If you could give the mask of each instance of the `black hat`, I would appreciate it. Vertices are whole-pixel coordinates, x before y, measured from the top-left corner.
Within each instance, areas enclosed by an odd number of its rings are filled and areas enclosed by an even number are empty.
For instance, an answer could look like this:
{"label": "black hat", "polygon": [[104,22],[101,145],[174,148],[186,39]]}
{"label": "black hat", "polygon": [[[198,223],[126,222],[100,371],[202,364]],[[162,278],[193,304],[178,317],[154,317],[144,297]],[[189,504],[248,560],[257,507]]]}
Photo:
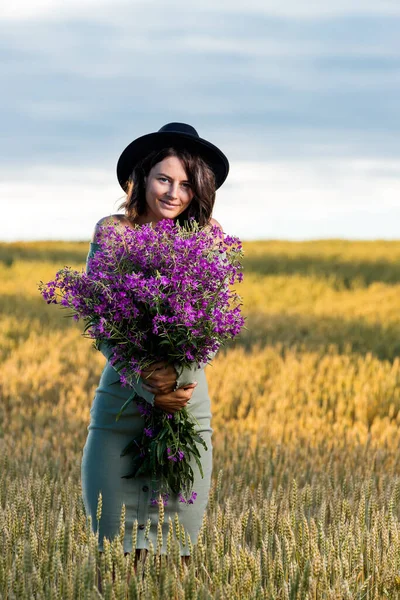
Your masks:
{"label": "black hat", "polygon": [[209,164],[215,175],[217,189],[224,183],[229,171],[229,163],[227,158],[219,148],[206,140],[201,138],[193,127],[184,123],[168,123],[162,127],[156,132],[144,135],[131,142],[124,150],[120,156],[117,165],[117,177],[120,184],[124,191],[126,191],[126,185],[128,180],[135,165],[149,153],[154,150],[159,150],[170,145],[176,147],[186,149],[200,155]]}

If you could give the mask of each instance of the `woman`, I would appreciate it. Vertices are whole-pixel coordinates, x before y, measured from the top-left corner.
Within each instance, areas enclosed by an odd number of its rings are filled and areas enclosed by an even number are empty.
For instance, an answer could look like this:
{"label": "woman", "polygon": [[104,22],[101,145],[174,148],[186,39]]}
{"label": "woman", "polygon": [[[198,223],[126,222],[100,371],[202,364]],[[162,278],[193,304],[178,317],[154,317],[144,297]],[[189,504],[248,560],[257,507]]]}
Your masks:
{"label": "woman", "polygon": [[[201,138],[192,126],[181,123],[169,123],[156,132],[137,138],[122,152],[117,165],[117,177],[127,196],[119,208],[124,208],[125,215],[117,214],[100,220],[95,228],[88,258],[98,249],[101,236],[101,225],[114,221],[122,227],[156,223],[162,219],[168,218],[181,223],[193,216],[201,226],[220,225],[211,216],[215,200],[215,190],[222,185],[228,175],[229,165],[227,158],[216,146]],[[130,455],[120,457],[121,450],[132,438],[142,436],[143,421],[135,402],[131,402],[117,423],[114,419],[132,390],[120,386],[118,373],[107,360],[98,385],[90,412],[91,417],[83,453],[81,470],[83,498],[87,515],[91,515],[94,531],[99,525],[99,548],[103,552],[103,535],[111,540],[119,531],[121,508],[125,504],[125,525],[124,554],[132,551],[131,537],[134,520],[138,520],[137,551],[148,548],[150,539],[156,549],[158,512],[156,483],[147,477],[123,479],[130,469]],[[170,496],[166,505],[161,552],[165,554],[170,515],[173,521],[175,511],[194,544],[202,522],[207,503],[212,469],[211,416],[207,382],[204,371],[205,363],[181,370],[178,364],[170,365],[160,360],[141,372],[141,378],[134,388],[138,395],[151,404],[169,412],[174,412],[184,407],[193,414],[199,424],[196,428],[205,440],[208,450],[199,446],[204,474],[203,479],[194,463],[195,482],[193,488],[198,496],[193,504],[180,503],[178,497]],[[102,511],[99,523],[96,518],[98,495],[102,493]],[[111,356],[111,346],[102,342],[100,349],[107,359]],[[187,544],[181,546],[181,556],[188,556],[190,552]],[[148,518],[152,522],[148,530]]]}

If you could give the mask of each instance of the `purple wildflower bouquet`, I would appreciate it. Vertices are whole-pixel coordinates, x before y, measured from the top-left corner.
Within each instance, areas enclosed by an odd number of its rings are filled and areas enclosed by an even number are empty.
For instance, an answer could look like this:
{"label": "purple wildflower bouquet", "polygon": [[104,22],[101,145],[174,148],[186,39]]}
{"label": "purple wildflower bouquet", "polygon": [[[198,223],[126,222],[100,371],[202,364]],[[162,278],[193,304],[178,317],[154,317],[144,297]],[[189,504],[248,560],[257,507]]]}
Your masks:
{"label": "purple wildflower bouquet", "polygon": [[[243,278],[241,259],[244,255],[239,238],[224,235],[218,227],[201,228],[193,217],[182,226],[170,219],[163,219],[156,224],[122,228],[115,223],[100,227],[100,248],[88,261],[88,272],[79,272],[67,266],[57,272],[54,281],[39,284],[39,290],[46,301],[72,310],[70,316],[85,323],[83,335],[92,338],[97,349],[104,342],[112,348],[110,362],[119,373],[121,385],[133,387],[139,380],[142,370],[160,360],[185,368],[206,363],[224,343],[238,334],[244,325],[244,318],[240,315],[241,297],[229,289],[229,285]],[[193,503],[197,493],[192,492],[194,477],[189,458],[194,457],[203,478],[198,443],[207,449],[205,442],[195,428],[196,420],[185,408],[171,414],[148,403],[133,391],[117,416],[117,421],[130,402],[135,399],[144,421],[143,438],[131,440],[120,455],[133,454],[132,469],[126,478],[147,474],[160,481],[160,493],[165,505],[170,491],[178,495],[181,501]]]}

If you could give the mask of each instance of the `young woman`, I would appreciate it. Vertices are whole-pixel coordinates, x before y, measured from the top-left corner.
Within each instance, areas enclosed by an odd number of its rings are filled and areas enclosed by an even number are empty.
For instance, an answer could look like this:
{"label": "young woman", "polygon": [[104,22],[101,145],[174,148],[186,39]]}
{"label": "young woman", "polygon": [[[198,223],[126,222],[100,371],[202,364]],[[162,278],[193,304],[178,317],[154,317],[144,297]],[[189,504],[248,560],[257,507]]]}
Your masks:
{"label": "young woman", "polygon": [[[226,179],[229,169],[228,159],[216,146],[201,138],[192,126],[181,123],[169,123],[159,130],[136,139],[122,152],[117,165],[117,177],[127,196],[119,208],[124,208],[124,214],[117,214],[101,219],[94,230],[88,258],[96,252],[101,236],[101,225],[114,221],[122,228],[158,222],[167,218],[181,223],[193,216],[201,226],[217,225],[221,229],[221,225],[211,216],[215,200],[215,192]],[[99,523],[99,548],[103,552],[103,536],[111,540],[119,531],[122,503],[126,509],[124,548],[125,554],[132,551],[131,535],[134,521],[138,520],[137,551],[149,548],[148,538],[156,549],[157,543],[158,505],[153,501],[157,494],[154,482],[145,476],[123,480],[123,475],[129,472],[131,456],[120,457],[121,450],[135,436],[142,436],[143,421],[135,402],[131,402],[117,423],[115,417],[132,390],[120,386],[118,373],[107,360],[91,407],[87,438],[83,451],[81,470],[83,498],[87,515],[92,515],[93,530],[97,529],[96,512],[99,492],[102,492],[102,511]],[[205,363],[198,369],[195,363],[192,369],[186,368],[179,376],[176,367],[161,361],[144,370],[134,391],[149,403],[169,412],[174,412],[186,406],[199,423],[197,428],[206,442],[208,451],[199,446],[204,474],[203,479],[194,463],[195,482],[193,488],[198,496],[193,504],[179,503],[179,498],[170,495],[165,510],[162,553],[166,552],[169,517],[173,520],[176,513],[194,545],[206,510],[212,470],[211,413],[206,376],[204,371]],[[103,342],[100,348],[108,360],[112,347]],[[189,556],[190,552],[187,544],[181,546],[181,556]],[[148,520],[151,520],[150,529],[146,532]]]}

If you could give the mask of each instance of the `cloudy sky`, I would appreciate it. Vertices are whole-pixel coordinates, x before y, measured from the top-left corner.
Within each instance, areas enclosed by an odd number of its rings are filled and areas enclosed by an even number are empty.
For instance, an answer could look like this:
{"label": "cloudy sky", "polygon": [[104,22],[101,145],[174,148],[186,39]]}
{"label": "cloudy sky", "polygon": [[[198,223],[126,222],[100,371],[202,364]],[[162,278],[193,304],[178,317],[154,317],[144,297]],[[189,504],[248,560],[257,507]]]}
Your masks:
{"label": "cloudy sky", "polygon": [[98,218],[117,212],[123,194],[115,175],[116,162],[123,148],[132,140],[174,120],[192,124],[201,136],[220,146],[231,162],[229,177],[218,192],[214,213],[226,232],[246,240],[275,238],[292,239],[344,238],[357,239],[400,238],[400,96],[400,3],[396,0],[337,0],[333,3],[311,0],[203,0],[199,3],[155,0],[14,0],[0,7],[0,25],[2,134],[0,138],[0,186],[2,209],[0,240],[59,239],[88,240]]}

